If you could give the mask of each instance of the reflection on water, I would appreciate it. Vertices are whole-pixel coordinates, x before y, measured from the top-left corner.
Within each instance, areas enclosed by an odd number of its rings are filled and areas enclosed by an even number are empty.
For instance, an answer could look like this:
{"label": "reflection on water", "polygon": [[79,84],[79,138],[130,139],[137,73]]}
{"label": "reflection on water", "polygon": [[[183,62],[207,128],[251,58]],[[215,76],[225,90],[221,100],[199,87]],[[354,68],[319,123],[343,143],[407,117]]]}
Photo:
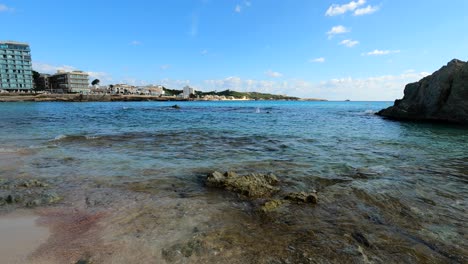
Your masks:
{"label": "reflection on water", "polygon": [[[2,175],[10,177],[18,175],[48,178],[68,194],[70,203],[94,213],[104,209],[109,211],[100,221],[105,228],[99,230],[99,236],[112,246],[112,258],[92,251],[94,258],[107,262],[159,260],[171,263],[229,262],[233,263],[426,262],[467,262],[466,215],[468,187],[468,136],[466,128],[452,126],[393,122],[382,119],[372,114],[391,103],[349,102],[190,102],[180,104],[181,109],[172,109],[170,102],[142,103],[68,103],[2,104],[0,162]],[[319,203],[314,206],[286,205],[269,214],[258,212],[258,201],[207,188],[203,184],[203,176],[211,170],[274,173],[279,177],[283,188],[289,191],[305,191],[313,189],[319,191]]]}

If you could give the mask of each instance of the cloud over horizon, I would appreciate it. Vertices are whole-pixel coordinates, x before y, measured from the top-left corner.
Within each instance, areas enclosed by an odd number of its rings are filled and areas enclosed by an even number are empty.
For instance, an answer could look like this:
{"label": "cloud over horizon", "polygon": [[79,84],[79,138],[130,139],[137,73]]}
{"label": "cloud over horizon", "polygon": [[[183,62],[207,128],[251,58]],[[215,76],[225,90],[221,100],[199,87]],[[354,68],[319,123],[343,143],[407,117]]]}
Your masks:
{"label": "cloud over horizon", "polygon": [[[76,68],[76,67],[68,65],[64,65],[58,66],[40,62],[33,61],[32,63],[32,67],[34,71],[36,71],[40,73],[50,74],[54,74],[58,71],[64,71],[68,72],[80,70]],[[89,71],[85,71],[89,76],[92,79],[99,79],[100,81],[105,83],[113,81],[113,78],[108,73],[104,72]]]}
{"label": "cloud over horizon", "polygon": [[242,92],[258,92],[280,94],[305,98],[318,98],[332,100],[342,100],[346,99],[357,100],[374,100],[391,101],[402,97],[405,85],[409,83],[417,81],[431,74],[427,72],[421,72],[407,71],[401,74],[395,75],[372,76],[364,78],[357,78],[347,77],[330,79],[318,82],[314,82],[298,79],[291,79],[278,81],[268,80],[243,79],[239,77],[233,76],[224,79],[210,80],[206,80],[196,87],[204,91],[223,90],[234,90]]}

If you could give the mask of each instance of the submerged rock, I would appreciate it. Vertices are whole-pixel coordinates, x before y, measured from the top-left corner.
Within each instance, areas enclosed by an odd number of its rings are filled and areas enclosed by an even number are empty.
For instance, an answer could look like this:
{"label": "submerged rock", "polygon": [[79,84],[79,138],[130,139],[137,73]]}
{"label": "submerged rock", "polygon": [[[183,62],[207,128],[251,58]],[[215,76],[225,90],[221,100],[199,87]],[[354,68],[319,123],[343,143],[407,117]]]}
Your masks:
{"label": "submerged rock", "polygon": [[285,199],[291,201],[301,203],[307,203],[316,204],[318,200],[318,197],[316,192],[307,193],[305,192],[297,192],[295,193],[290,193],[285,196]]}
{"label": "submerged rock", "polygon": [[185,262],[189,258],[194,255],[201,255],[204,250],[204,246],[202,241],[198,239],[194,238],[186,242],[176,244],[168,248],[163,248],[161,252],[162,255],[165,260],[170,263],[178,262]]}
{"label": "submerged rock", "polygon": [[50,191],[48,183],[35,179],[12,179],[1,182],[0,188],[0,206],[5,205],[9,205],[31,207],[54,204],[62,199],[57,193]]}
{"label": "submerged rock", "polygon": [[48,184],[43,182],[36,179],[31,179],[29,180],[25,180],[19,183],[18,186],[27,188],[38,187],[46,187],[50,186]]}
{"label": "submerged rock", "polygon": [[261,208],[262,211],[265,212],[270,212],[275,210],[283,204],[284,204],[284,200],[275,199],[273,200],[267,201]]}
{"label": "submerged rock", "polygon": [[404,120],[439,121],[468,124],[468,63],[454,59],[439,70],[417,82],[406,85],[403,99],[395,101],[394,106],[379,111],[377,115],[393,119]]}
{"label": "submerged rock", "polygon": [[260,198],[269,197],[280,190],[276,185],[278,185],[279,181],[275,175],[271,174],[261,174],[253,173],[246,175],[240,176],[233,172],[227,172],[223,174],[216,171],[209,174],[206,179],[206,185],[213,187],[222,188],[230,191],[244,195],[251,198]]}
{"label": "submerged rock", "polygon": [[61,200],[62,199],[60,196],[53,192],[46,192],[41,194],[40,194],[38,198],[34,199],[35,197],[31,198],[34,200],[30,200],[24,204],[28,207],[33,207],[43,205],[48,205],[53,204]]}

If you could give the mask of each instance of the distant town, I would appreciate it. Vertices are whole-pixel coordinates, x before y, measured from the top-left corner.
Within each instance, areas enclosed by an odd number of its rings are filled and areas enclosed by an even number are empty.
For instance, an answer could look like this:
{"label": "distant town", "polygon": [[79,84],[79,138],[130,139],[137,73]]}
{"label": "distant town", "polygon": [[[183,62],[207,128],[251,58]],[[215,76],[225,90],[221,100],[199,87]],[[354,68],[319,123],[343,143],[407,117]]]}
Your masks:
{"label": "distant town", "polygon": [[[89,74],[84,71],[58,71],[54,74],[49,74],[36,72],[32,67],[31,50],[28,43],[13,41],[0,41],[0,95],[11,95],[22,96],[17,100],[12,97],[9,100],[0,100],[1,101],[24,101],[26,95],[42,95],[42,101],[46,101],[47,95],[62,95],[62,97],[54,96],[51,100],[62,98],[64,102],[68,100],[75,101],[74,97],[68,95],[81,95],[80,100],[85,96],[88,98],[96,98],[96,95],[114,96],[114,100],[137,100],[158,98],[158,100],[270,100],[298,100],[299,98],[282,95],[277,95],[253,92],[240,92],[227,90],[219,92],[215,91],[209,92],[196,91],[193,87],[185,86],[181,90],[169,89],[161,85],[157,85],[135,86],[127,84],[119,84],[101,85],[99,79],[95,79],[89,83]],[[34,97],[27,101],[37,101]]]}

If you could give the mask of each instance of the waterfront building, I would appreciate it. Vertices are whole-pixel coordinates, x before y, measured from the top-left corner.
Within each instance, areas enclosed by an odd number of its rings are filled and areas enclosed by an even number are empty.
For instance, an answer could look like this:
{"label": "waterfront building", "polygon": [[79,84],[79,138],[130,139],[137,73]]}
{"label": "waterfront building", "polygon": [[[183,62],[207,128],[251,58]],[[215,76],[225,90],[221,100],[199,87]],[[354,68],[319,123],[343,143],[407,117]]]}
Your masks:
{"label": "waterfront building", "polygon": [[195,94],[195,92],[194,88],[187,86],[186,85],[183,89],[183,94],[182,94],[184,99],[186,99],[190,98],[190,95]]}
{"label": "waterfront building", "polygon": [[15,91],[28,91],[33,89],[33,81],[31,57],[30,48],[28,44],[26,43],[11,41],[0,41],[0,90]]}
{"label": "waterfront building", "polygon": [[59,70],[57,73],[49,77],[50,88],[48,89],[53,93],[74,93],[89,94],[91,90],[89,87],[89,75],[85,72],[81,71],[77,71],[67,72]]}
{"label": "waterfront building", "polygon": [[146,86],[138,87],[138,91],[140,95],[146,95],[157,96],[161,96],[165,94],[164,87],[161,85],[150,85]]}
{"label": "waterfront building", "polygon": [[113,94],[132,94],[136,93],[137,89],[135,86],[133,86],[126,84],[116,84],[111,86],[113,87],[110,90],[112,95]]}
{"label": "waterfront building", "polygon": [[37,90],[49,90],[51,89],[50,82],[50,74],[40,74],[39,78],[37,80],[36,86]]}

